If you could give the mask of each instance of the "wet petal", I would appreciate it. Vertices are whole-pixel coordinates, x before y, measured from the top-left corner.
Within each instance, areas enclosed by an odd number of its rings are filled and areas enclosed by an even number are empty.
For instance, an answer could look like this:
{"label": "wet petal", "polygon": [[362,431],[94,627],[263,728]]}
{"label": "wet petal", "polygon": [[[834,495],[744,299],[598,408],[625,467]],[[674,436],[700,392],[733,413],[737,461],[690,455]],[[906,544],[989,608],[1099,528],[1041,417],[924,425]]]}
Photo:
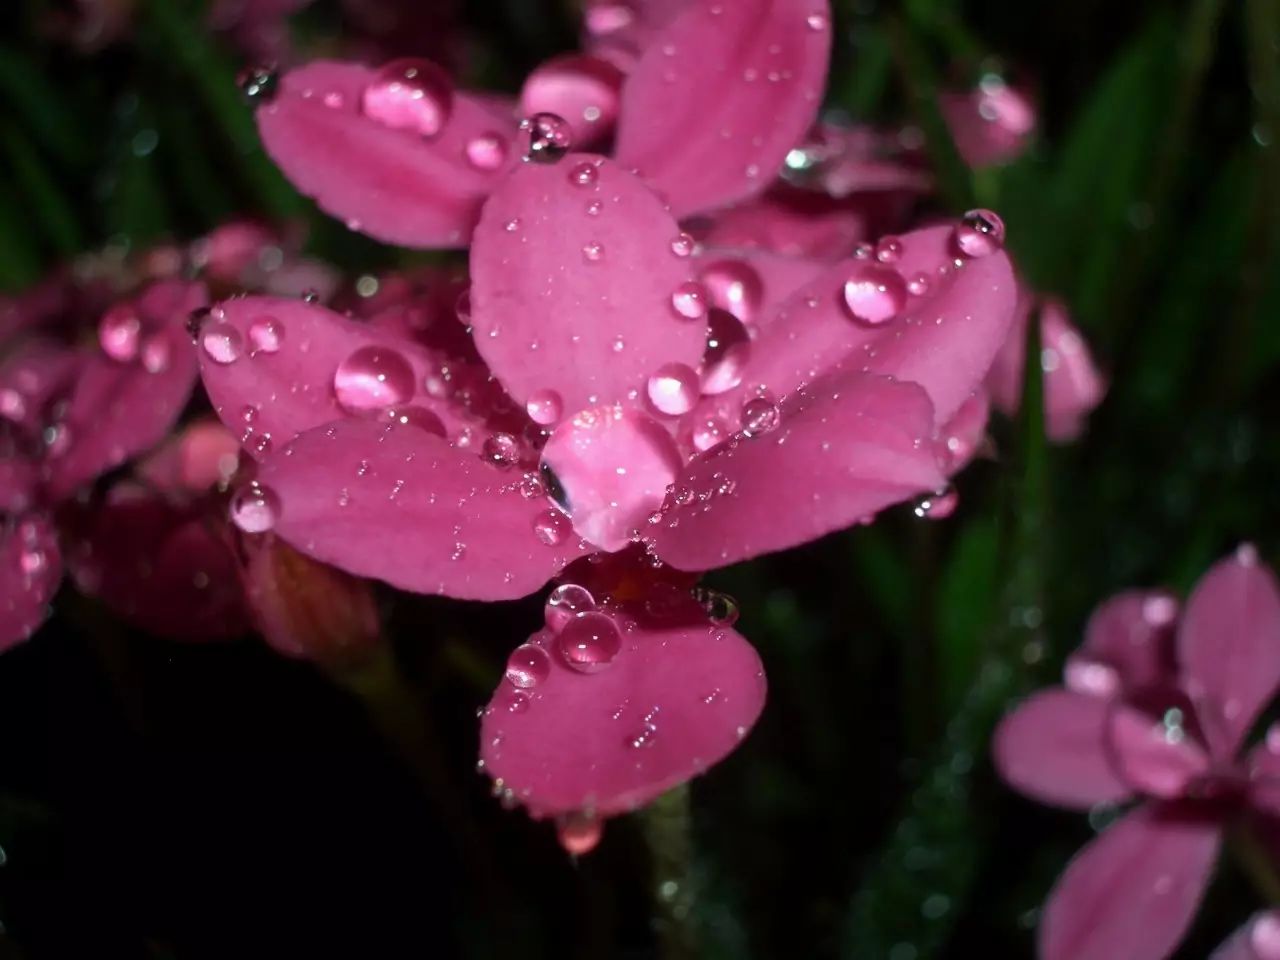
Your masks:
{"label": "wet petal", "polygon": [[273,531],[307,555],[360,576],[373,577],[413,592],[438,593],[459,598],[492,600],[519,597],[534,591],[582,551],[573,537],[557,547],[545,546],[534,533],[534,522],[552,506],[545,497],[526,498],[520,490],[521,473],[493,468],[476,455],[458,450],[436,435],[412,425],[385,425],[350,419],[307,432],[262,464],[258,480],[279,498],[279,516]]}
{"label": "wet petal", "polygon": [[1280,589],[1272,572],[1259,560],[1255,548],[1245,545],[1210,569],[1199,581],[1186,604],[1176,641],[1184,687],[1196,703],[1212,749],[1216,757],[1227,758],[1237,749],[1262,708],[1272,699],[1280,682]]}
{"label": "wet petal", "polygon": [[521,687],[504,678],[484,714],[481,726],[481,754],[486,772],[495,779],[495,787],[527,806],[532,816],[541,817],[586,810],[605,816],[629,811],[701,773],[733,751],[751,729],[764,704],[766,685],[759,657],[749,643],[733,629],[684,617],[669,625],[650,622],[638,627],[619,615],[622,644],[607,666],[588,673],[568,666],[560,638],[549,628],[530,637],[534,650],[521,649],[536,670],[515,675]]}
{"label": "wet petal", "polygon": [[1194,709],[1184,695],[1154,691],[1135,702],[1115,701],[1110,702],[1107,724],[1109,754],[1117,774],[1136,791],[1148,796],[1171,799],[1187,794],[1192,783],[1210,771],[1210,759],[1199,728],[1195,724]]}
{"label": "wet petal", "polygon": [[986,430],[990,413],[988,397],[986,391],[979,391],[969,398],[940,430],[941,441],[946,450],[948,474],[955,474],[965,468],[982,450],[987,441]]}
{"label": "wet petal", "polygon": [[800,140],[816,116],[825,84],[831,39],[830,14],[826,0],[736,0],[732,3],[693,2],[654,38],[624,84],[616,154],[620,163],[639,172],[665,195],[677,216],[714,209],[763,191],[775,178],[788,151]]}
{"label": "wet petal", "polygon": [[[417,407],[430,411],[452,434],[468,421],[450,404],[431,394],[424,385],[427,375],[439,373],[439,362],[425,349],[389,330],[348,319],[323,307],[298,300],[251,296],[222,302],[204,323],[200,336],[215,348],[198,350],[204,384],[217,413],[227,427],[243,439],[246,450],[258,457],[278,448],[299,433],[345,417],[357,402],[363,415],[373,417],[385,408],[406,409]],[[338,397],[339,371],[344,389],[354,391],[342,406]],[[255,348],[267,329],[272,329],[270,349]],[[221,346],[229,341],[219,336],[234,338],[234,360]]]}
{"label": "wet petal", "polygon": [[870,210],[864,210],[861,204],[834,203],[825,195],[792,189],[774,188],[763,195],[720,212],[703,228],[697,231],[701,240],[709,246],[765,250],[796,257],[803,256],[835,261],[851,255],[857,243],[867,238]]}
{"label": "wet petal", "polygon": [[853,524],[892,504],[945,485],[932,441],[933,419],[929,400],[917,386],[859,374],[842,374],[797,392],[774,411],[779,424],[768,432],[727,442],[696,458],[683,475],[651,534],[659,556],[676,568],[692,570],[709,569],[799,544]]}
{"label": "wet petal", "polygon": [[0,527],[0,653],[29,637],[44,621],[48,604],[56,592],[62,578],[62,562],[55,531],[48,518],[30,513]]}
{"label": "wet petal", "polygon": [[240,442],[221,424],[209,418],[190,423],[135,466],[135,473],[149,488],[177,498],[201,494],[217,487],[225,487],[237,470],[240,458]]}
{"label": "wet petal", "polygon": [[1216,860],[1220,841],[1218,825],[1166,805],[1142,805],[1106,830],[1074,858],[1058,881],[1046,904],[1039,932],[1039,951],[1044,960],[1163,960],[1174,951],[1194,917]]}
{"label": "wet petal", "polygon": [[1123,800],[1133,792],[1115,773],[1108,759],[1106,740],[1109,705],[1102,700],[1058,688],[1036,693],[1003,719],[995,735],[992,748],[994,762],[1002,778],[1018,791],[1050,805],[1074,809],[1088,809],[1097,804]]}
{"label": "wet petal", "polygon": [[673,294],[689,277],[689,263],[672,250],[680,229],[650,190],[618,165],[593,155],[569,154],[555,164],[528,163],[513,173],[486,203],[472,251],[472,320],[477,348],[511,395],[523,404],[537,391],[558,391],[565,412],[623,399],[660,366],[671,361],[696,366],[704,350],[705,322],[680,316],[673,306]]}
{"label": "wet petal", "polygon": [[707,290],[712,305],[728,311],[747,324],[763,323],[773,316],[776,308],[793,293],[824,272],[825,266],[821,261],[807,257],[785,255],[762,249],[740,250],[708,247],[699,252],[692,262],[697,276]]}
{"label": "wet petal", "polygon": [[[295,186],[348,226],[389,243],[417,247],[459,247],[465,245],[483,202],[506,162],[515,129],[514,119],[488,102],[459,91],[454,93],[450,116],[438,135],[428,139],[407,130],[390,128],[362,113],[363,93],[377,75],[376,70],[351,63],[319,61],[283,75],[276,98],[257,112],[258,127],[267,151]],[[469,157],[483,157],[480,165]]]}
{"label": "wet petal", "polygon": [[943,93],[939,98],[939,106],[961,156],[970,167],[977,168],[1010,162],[1018,157],[1026,148],[1037,124],[1037,108],[1027,93],[1005,83],[998,77],[987,77],[972,91]]}
{"label": "wet petal", "polygon": [[556,114],[570,123],[575,147],[580,150],[598,147],[610,139],[618,118],[620,93],[623,77],[622,71],[614,64],[599,57],[580,54],[568,54],[551,59],[534,69],[526,79],[520,98],[520,115],[527,117],[544,112]]}
{"label": "wet petal", "polygon": [[[793,294],[771,318],[763,319],[741,390],[704,402],[699,413],[724,416],[731,413],[745,395],[763,388],[778,397],[836,367],[888,375],[920,384],[930,396],[939,423],[947,421],[978,390],[1012,323],[1017,291],[1008,257],[1001,252],[966,261],[957,269],[951,229],[944,226],[911,232],[896,239],[901,249],[891,263],[881,263],[873,258],[845,260]],[[866,278],[883,289],[884,318],[873,324],[853,318],[843,296],[845,283],[852,278]],[[910,293],[910,284],[924,276],[921,295]],[[897,316],[887,312],[901,304]]]}
{"label": "wet petal", "polygon": [[1105,601],[1091,615],[1086,628],[1085,639],[1080,649],[1066,660],[1065,679],[1067,686],[1080,692],[1106,696],[1172,684],[1176,680],[1173,643],[1179,608],[1176,598],[1164,591],[1127,591]]}
{"label": "wet petal", "polygon": [[32,338],[16,344],[0,364],[0,420],[8,420],[30,431],[38,429],[47,414],[50,403],[70,386],[83,360],[83,353],[55,341],[39,338]]}

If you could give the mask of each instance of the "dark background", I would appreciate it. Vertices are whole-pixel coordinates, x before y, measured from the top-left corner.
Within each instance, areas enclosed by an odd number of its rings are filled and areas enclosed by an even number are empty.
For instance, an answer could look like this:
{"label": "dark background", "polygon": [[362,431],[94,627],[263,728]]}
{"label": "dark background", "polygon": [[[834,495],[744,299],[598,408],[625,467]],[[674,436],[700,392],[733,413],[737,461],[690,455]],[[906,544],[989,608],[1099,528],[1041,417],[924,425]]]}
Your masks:
{"label": "dark background", "polygon": [[[1041,809],[1000,787],[985,756],[991,724],[1021,692],[1054,679],[1093,604],[1129,585],[1188,587],[1208,564],[1246,538],[1280,562],[1280,147],[1280,7],[1275,0],[1154,3],[909,0],[901,5],[841,2],[829,102],[859,119],[924,127],[943,192],[920,212],[954,211],[979,199],[1004,215],[1017,264],[1040,291],[1064,296],[1111,378],[1111,391],[1080,443],[1050,449],[1029,418],[995,426],[996,454],[960,477],[961,510],[947,523],[919,521],[904,507],[873,525],[711,576],[743,606],[739,629],[759,647],[772,684],[764,718],[740,750],[693,787],[702,956],[730,958],[1031,956],[1037,906],[1067,858],[1092,835],[1086,818]],[[283,660],[253,638],[227,645],[184,646],[138,635],[66,590],[46,628],[0,662],[0,918],[0,957],[654,957],[647,855],[635,822],[611,820],[599,850],[575,864],[558,848],[551,827],[500,809],[474,771],[477,707],[486,701],[509,650],[540,621],[540,599],[488,607],[383,594],[389,630],[426,736],[408,765],[349,686],[313,667]],[[422,261],[350,234],[299,199],[263,158],[232,79],[243,58],[185,0],[141,0],[130,33],[100,51],[80,51],[50,28],[73,7],[46,0],[8,0],[0,12],[0,286],[13,292],[84,249],[194,237],[234,213],[311,220],[311,250],[354,272]],[[574,46],[573,10],[550,2],[490,0],[458,5],[419,49],[453,51],[467,80],[508,91],[545,55]],[[1041,130],[1032,152],[1006,169],[970,176],[938,136],[933,90],[967,86],[990,68],[1029,84],[1041,103]],[[1227,863],[1180,957],[1202,957],[1257,906],[1256,897]],[[294,20],[302,47],[324,50],[353,26],[335,2],[318,2]]]}

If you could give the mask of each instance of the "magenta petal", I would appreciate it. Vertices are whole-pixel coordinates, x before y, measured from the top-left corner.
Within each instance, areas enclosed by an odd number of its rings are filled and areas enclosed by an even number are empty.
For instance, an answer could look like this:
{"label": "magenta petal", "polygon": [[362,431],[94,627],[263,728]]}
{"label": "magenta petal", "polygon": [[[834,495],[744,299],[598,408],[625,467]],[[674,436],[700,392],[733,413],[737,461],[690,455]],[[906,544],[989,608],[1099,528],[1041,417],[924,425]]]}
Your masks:
{"label": "magenta petal", "polygon": [[96,597],[119,617],[154,635],[170,639],[199,641],[231,638],[246,632],[249,626],[243,604],[237,563],[219,526],[203,507],[176,507],[130,481],[114,486],[104,503],[89,513],[67,558],[72,579],[83,593]]}
{"label": "magenta petal", "polygon": [[941,488],[945,482],[932,444],[933,416],[927,397],[917,386],[859,374],[841,374],[798,391],[780,406],[780,424],[770,432],[724,443],[691,461],[652,536],[659,557],[681,570],[704,570],[793,546],[850,525],[896,502]]}
{"label": "magenta petal", "polygon": [[197,361],[184,324],[187,315],[206,301],[202,285],[165,283],[156,285],[139,299],[138,308],[143,317],[145,334],[139,359],[126,364],[96,352],[85,361],[78,374],[64,417],[58,423],[65,436],[46,462],[48,495],[59,499],[70,495],[75,489],[160,442],[180,416],[189,399],[198,377]]}
{"label": "magenta petal", "polygon": [[790,256],[808,256],[831,262],[851,255],[857,243],[866,238],[869,214],[857,205],[833,202],[825,195],[792,189],[774,188],[763,195],[718,213],[706,228],[699,231],[701,240],[709,246],[767,250]]}
{"label": "magenta petal", "polygon": [[39,473],[34,462],[7,449],[5,437],[0,437],[0,475],[0,514],[15,514],[24,512],[33,505],[38,487]]}
{"label": "magenta petal", "polygon": [[1130,788],[1116,776],[1107,757],[1106,736],[1109,707],[1104,700],[1056,688],[1036,693],[1003,719],[995,735],[992,748],[994,762],[1002,778],[1018,791],[1050,805],[1073,809],[1088,809],[1097,804],[1122,800],[1131,794]]}
{"label": "magenta petal", "polygon": [[777,306],[798,289],[824,272],[826,265],[816,259],[781,254],[762,249],[743,250],[708,248],[699,252],[693,263],[698,277],[706,288],[712,305],[728,311],[747,324],[764,322],[774,315]]}
{"label": "magenta petal", "polygon": [[1118,774],[1137,791],[1147,796],[1170,799],[1185,795],[1193,782],[1210,770],[1210,760],[1205,746],[1193,732],[1177,725],[1171,730],[1166,724],[1166,700],[1155,710],[1120,701],[1111,702],[1108,720],[1108,743],[1112,761]]}
{"label": "magenta petal", "polygon": [[48,519],[40,515],[30,514],[0,528],[0,653],[29,637],[45,621],[47,604],[56,592],[62,577],[62,561],[55,531]]}
{"label": "magenta petal", "polygon": [[1280,589],[1272,572],[1262,564],[1252,546],[1243,546],[1232,556],[1217,563],[1199,581],[1186,604],[1176,641],[1184,686],[1197,705],[1214,755],[1227,758],[1237,749],[1258,714],[1275,693],[1280,681]]}
{"label": "magenta petal", "polygon": [[734,630],[705,623],[632,627],[623,624],[621,649],[606,667],[590,674],[567,667],[552,631],[543,630],[529,638],[537,652],[521,648],[513,658],[526,653],[537,670],[517,678],[536,682],[521,689],[504,678],[484,714],[481,726],[481,754],[486,770],[500,788],[528,807],[531,816],[542,817],[587,810],[603,816],[629,811],[701,773],[734,750],[760,715],[767,689],[759,657],[749,643]]}
{"label": "magenta petal", "polygon": [[1218,854],[1220,835],[1217,823],[1196,818],[1166,805],[1146,804],[1128,814],[1094,840],[1075,857],[1059,879],[1046,905],[1039,932],[1039,955],[1045,960],[1165,960],[1178,945],[1195,915]]}
{"label": "magenta petal", "polygon": [[1177,600],[1166,591],[1125,591],[1105,601],[1091,614],[1086,629],[1084,642],[1078,651],[1068,658],[1065,670],[1065,685],[1079,692],[1107,696],[1159,686],[1169,686],[1176,682],[1173,643],[1179,607]]}
{"label": "magenta petal", "polygon": [[16,344],[0,364],[0,420],[8,420],[34,432],[46,416],[51,401],[69,387],[82,361],[82,354],[73,348],[50,340],[31,338]]}
{"label": "magenta petal", "polygon": [[[439,368],[428,351],[392,331],[348,319],[323,307],[298,300],[251,296],[222,302],[205,322],[200,337],[214,339],[225,326],[234,331],[236,358],[230,362],[218,362],[230,354],[200,350],[201,373],[210,399],[223,422],[245,442],[246,450],[259,457],[305,431],[347,416],[334,393],[335,376],[340,366],[359,351],[376,351],[388,374],[385,407],[427,409],[453,432],[463,423],[450,405],[425,393],[424,379]],[[271,329],[270,349],[255,348]],[[394,395],[405,396],[404,401],[391,402]]]}
{"label": "magenta petal", "polygon": [[962,470],[982,451],[987,439],[986,430],[990,413],[990,406],[987,392],[980,390],[968,399],[951,418],[940,429],[940,435],[947,454],[947,472],[952,475]]}
{"label": "magenta petal", "polygon": [[355,64],[321,60],[283,75],[277,98],[257,112],[259,130],[268,153],[301,192],[314,198],[321,208],[356,229],[386,242],[415,247],[457,247],[465,245],[482,203],[506,161],[515,132],[514,119],[488,102],[459,91],[454,93],[451,115],[438,135],[430,139],[383,125],[361,113],[362,95],[377,71]]}
{"label": "magenta petal", "polygon": [[537,391],[557,390],[566,413],[623,399],[660,366],[673,361],[696,367],[704,348],[705,322],[683,318],[673,307],[672,296],[689,277],[689,263],[672,249],[680,230],[650,189],[616,164],[592,155],[570,154],[555,164],[529,163],[514,171],[486,203],[472,250],[472,320],[477,348],[511,395],[523,403]]}
{"label": "magenta petal", "polygon": [[575,147],[580,150],[596,148],[611,137],[618,118],[620,91],[623,80],[623,73],[614,63],[596,56],[569,53],[552,59],[534,69],[527,78],[521,92],[519,109],[521,116],[530,117],[537,113],[550,112],[569,122]]}
{"label": "magenta petal", "polygon": [[[837,265],[794,293],[778,310],[776,317],[763,319],[741,391],[724,395],[702,406],[707,414],[729,415],[745,394],[763,388],[780,397],[837,366],[888,375],[920,384],[930,396],[939,424],[951,418],[980,386],[1013,321],[1017,290],[1009,260],[1002,252],[971,260],[939,277],[938,269],[955,261],[951,229],[944,226],[912,232],[898,238],[902,251],[892,265],[855,257]],[[854,319],[843,300],[845,280],[866,275],[869,268],[873,278],[895,291],[903,303],[901,314],[876,325]],[[923,295],[910,295],[906,285],[919,275],[927,279]]]}
{"label": "magenta petal", "polygon": [[1270,910],[1256,914],[1224,942],[1211,956],[1208,960],[1276,960],[1280,955],[1280,911]]}
{"label": "magenta petal", "polygon": [[655,36],[624,84],[616,153],[619,162],[638,171],[664,194],[677,216],[718,208],[763,191],[775,178],[788,151],[798,143],[815,119],[825,84],[831,39],[830,16],[826,0],[736,0],[730,3],[693,3]]}
{"label": "magenta petal", "polygon": [[546,546],[534,534],[534,521],[551,506],[544,497],[525,498],[520,489],[521,473],[500,471],[417,426],[348,420],[306,432],[262,464],[258,481],[277,495],[281,510],[274,531],[301,552],[360,576],[373,577],[413,592],[438,593],[464,599],[498,600],[523,596],[537,589],[581,551],[575,538],[557,548]]}

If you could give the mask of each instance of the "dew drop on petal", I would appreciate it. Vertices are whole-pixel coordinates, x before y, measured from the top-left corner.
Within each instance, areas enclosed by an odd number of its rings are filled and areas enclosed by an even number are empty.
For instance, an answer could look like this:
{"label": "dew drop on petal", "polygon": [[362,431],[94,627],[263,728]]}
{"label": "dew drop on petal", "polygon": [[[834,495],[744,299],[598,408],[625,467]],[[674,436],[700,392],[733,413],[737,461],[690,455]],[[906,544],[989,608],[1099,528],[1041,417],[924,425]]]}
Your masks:
{"label": "dew drop on petal", "polygon": [[781,424],[781,412],[777,404],[765,397],[755,397],[746,401],[742,406],[740,413],[740,427],[747,436],[756,436],[770,433]]}
{"label": "dew drop on petal", "polygon": [[744,322],[750,322],[759,310],[764,298],[763,282],[758,272],[748,263],[737,260],[724,260],[706,266],[700,273],[700,279],[708,293],[711,305],[729,312]]}
{"label": "dew drop on petal", "polygon": [[549,595],[544,608],[544,616],[547,626],[554,630],[562,629],[569,622],[579,615],[595,610],[596,604],[593,596],[586,588],[578,584],[566,583],[556,587]]}
{"label": "dew drop on petal", "polygon": [[586,612],[567,623],[559,633],[556,640],[557,648],[564,663],[576,671],[583,673],[596,673],[608,667],[617,656],[621,648],[621,635],[612,618],[597,612]]}
{"label": "dew drop on petal", "polygon": [[708,310],[708,297],[706,289],[702,284],[695,281],[687,281],[676,288],[672,295],[672,305],[675,312],[678,317],[689,320],[700,320],[706,317]]}
{"label": "dew drop on petal", "polygon": [[1000,217],[991,211],[982,209],[977,209],[966,212],[956,227],[954,233],[955,246],[966,256],[972,258],[983,258],[1002,249],[1005,239],[1005,227]]}
{"label": "dew drop on petal", "polygon": [[907,299],[907,287],[901,275],[890,267],[871,264],[861,264],[854,267],[844,285],[843,298],[847,310],[854,319],[870,325],[877,325],[890,321],[902,311]]}
{"label": "dew drop on petal", "polygon": [[719,627],[729,627],[737,622],[739,615],[739,608],[735,599],[729,595],[722,592],[706,588],[699,587],[694,589],[694,598],[703,609],[711,623]]}
{"label": "dew drop on petal", "polygon": [[903,250],[903,246],[899,238],[895,236],[886,236],[879,241],[875,248],[875,255],[877,260],[882,263],[891,264],[897,262],[901,257]]}
{"label": "dew drop on petal", "polygon": [[482,448],[482,456],[484,460],[504,469],[512,467],[519,461],[520,455],[519,441],[512,434],[504,432],[496,432],[485,439]]}
{"label": "dew drop on petal", "polygon": [[215,362],[223,365],[235,362],[241,355],[243,348],[243,339],[238,329],[229,323],[218,321],[202,327],[200,334],[201,346],[206,355]]}
{"label": "dew drop on petal", "polygon": [[466,145],[465,151],[468,162],[476,169],[486,171],[496,170],[502,166],[506,159],[507,148],[505,140],[499,135],[495,133],[485,133],[470,139]]}
{"label": "dew drop on petal", "polygon": [[683,258],[689,257],[693,252],[696,245],[693,237],[686,233],[680,233],[672,240],[671,245],[672,252],[678,257]]}
{"label": "dew drop on petal", "polygon": [[1117,694],[1120,690],[1122,681],[1115,668],[1101,661],[1079,654],[1073,654],[1067,658],[1063,671],[1064,685],[1071,691],[1082,694],[1106,698]]}
{"label": "dew drop on petal", "polygon": [[719,309],[711,309],[708,318],[708,331],[704,356],[701,390],[705,395],[717,395],[733,389],[741,383],[751,350],[751,338],[744,324],[732,313]]}
{"label": "dew drop on petal", "polygon": [[130,362],[138,356],[141,331],[141,319],[131,305],[121,304],[106,311],[100,321],[98,329],[99,342],[104,353],[112,359],[122,362]]}
{"label": "dew drop on petal", "polygon": [[691,367],[681,363],[668,363],[658,368],[649,378],[647,384],[647,393],[650,401],[659,412],[673,416],[680,416],[691,410],[696,403],[700,393],[699,376]]}
{"label": "dew drop on petal", "polygon": [[529,142],[525,160],[540,163],[554,163],[563,157],[572,147],[572,131],[570,126],[564,119],[553,113],[543,112],[523,120],[520,127],[528,134]]}
{"label": "dew drop on petal", "polygon": [[273,316],[260,316],[253,320],[247,330],[252,352],[257,353],[265,353],[269,354],[278,352],[284,335],[284,329],[282,323]]}
{"label": "dew drop on petal", "polygon": [[254,481],[239,490],[232,498],[229,508],[230,519],[241,530],[247,533],[262,533],[272,529],[278,520],[280,513],[280,502],[278,496],[269,488]]}
{"label": "dew drop on petal", "polygon": [[543,426],[548,426],[557,422],[563,414],[563,402],[559,393],[551,389],[542,389],[531,394],[526,404],[526,410],[530,418],[536,423]]}
{"label": "dew drop on petal", "polygon": [[702,420],[695,424],[692,431],[691,438],[694,448],[700,452],[704,452],[714,447],[725,440],[730,432],[728,427],[718,418],[713,417]]}
{"label": "dew drop on petal", "polygon": [[506,664],[505,679],[513,686],[520,689],[531,689],[544,681],[550,676],[551,666],[549,655],[541,647],[527,642],[516,648],[511,654]]}
{"label": "dew drop on petal", "polygon": [[602,260],[604,256],[604,247],[599,241],[591,241],[583,246],[582,251],[584,261],[588,263],[593,263]]}
{"label": "dew drop on petal", "polygon": [[913,510],[916,516],[923,519],[938,520],[949,518],[955,511],[959,502],[959,495],[953,488],[948,487],[917,500]]}
{"label": "dew drop on petal", "polygon": [[604,828],[603,819],[583,812],[563,816],[557,819],[556,827],[558,842],[565,851],[573,856],[582,856],[594,850],[602,838]]}
{"label": "dew drop on petal", "polygon": [[570,183],[578,186],[587,187],[595,186],[598,180],[598,174],[597,165],[590,161],[584,161],[574,165],[569,171],[568,178]]}
{"label": "dew drop on petal", "polygon": [[534,534],[541,543],[547,546],[557,546],[564,542],[572,531],[572,525],[569,519],[563,512],[553,509],[548,509],[535,516],[532,525]]}
{"label": "dew drop on petal", "polygon": [[389,348],[371,345],[357,349],[338,366],[334,376],[334,391],[338,404],[349,413],[358,414],[373,412],[403,404],[412,398],[415,387],[415,378],[412,366],[401,354]]}
{"label": "dew drop on petal", "polygon": [[449,77],[440,67],[429,61],[421,59],[399,59],[382,66],[362,93],[361,106],[365,116],[389,128],[409,131],[424,137],[433,137],[441,131],[449,119],[453,104],[453,90]]}

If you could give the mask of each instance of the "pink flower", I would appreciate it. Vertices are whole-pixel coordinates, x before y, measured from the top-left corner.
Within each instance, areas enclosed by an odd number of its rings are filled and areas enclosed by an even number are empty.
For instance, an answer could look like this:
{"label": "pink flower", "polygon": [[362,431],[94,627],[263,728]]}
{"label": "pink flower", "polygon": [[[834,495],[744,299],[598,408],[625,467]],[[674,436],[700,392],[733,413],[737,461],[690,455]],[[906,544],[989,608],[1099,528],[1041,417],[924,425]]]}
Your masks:
{"label": "pink flower", "polygon": [[1209,960],[1278,960],[1280,956],[1280,911],[1271,910],[1258,913],[1253,917],[1214,952]]}
{"label": "pink flower", "polygon": [[1066,687],[1036,694],[1003,721],[995,739],[994,758],[1002,777],[1017,789],[1049,804],[1077,809],[1138,798],[1142,801],[1077,855],[1059,879],[1045,907],[1038,940],[1044,960],[1159,960],[1172,954],[1192,920],[1212,872],[1226,828],[1248,823],[1265,842],[1280,836],[1280,750],[1274,736],[1242,757],[1241,742],[1280,684],[1280,588],[1249,546],[1212,568],[1197,585],[1179,617],[1176,602],[1166,594],[1125,593],[1101,606],[1091,619],[1082,650],[1067,661]]}
{"label": "pink flower", "polygon": [[[614,155],[623,166],[638,170],[678,216],[720,208],[762,192],[774,181],[785,156],[814,121],[826,72],[831,33],[826,0],[742,0],[732,4],[693,2],[660,21],[624,78],[619,65],[589,55],[561,58],[534,72],[521,97],[522,112],[565,112],[553,135],[543,131],[548,148],[563,151],[574,134],[586,144],[614,139]],[[428,61],[401,60],[376,70],[353,64],[320,61],[282,76],[276,96],[257,111],[263,144],[287,176],[326,211],[377,239],[412,247],[464,247],[479,216],[480,206],[518,156],[516,114],[509,104],[491,96],[454,89],[445,72]]]}
{"label": "pink flower", "polygon": [[1060,300],[1049,298],[1038,301],[1025,289],[1020,299],[1015,322],[1007,341],[995,360],[987,381],[993,405],[1006,415],[1015,415],[1020,406],[1025,367],[1027,324],[1031,311],[1038,306],[1040,312],[1041,338],[1040,360],[1043,377],[1046,433],[1056,442],[1069,442],[1079,437],[1084,430],[1086,418],[1103,399],[1107,388],[1106,379],[1097,366],[1081,333],[1072,323],[1066,307]]}
{"label": "pink flower", "polygon": [[1035,104],[1026,92],[1008,84],[998,75],[988,74],[970,91],[943,93],[939,99],[940,109],[962,159],[973,169],[1012,162],[1024,152],[1037,127],[1037,112]]}

